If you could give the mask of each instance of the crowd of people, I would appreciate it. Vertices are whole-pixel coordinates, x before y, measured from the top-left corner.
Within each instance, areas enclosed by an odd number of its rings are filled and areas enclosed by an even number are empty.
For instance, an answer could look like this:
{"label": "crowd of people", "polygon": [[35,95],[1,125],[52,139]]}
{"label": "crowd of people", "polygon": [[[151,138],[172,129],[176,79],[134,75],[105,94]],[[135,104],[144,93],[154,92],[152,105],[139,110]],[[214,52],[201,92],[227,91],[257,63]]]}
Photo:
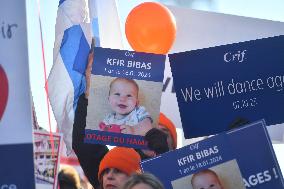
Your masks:
{"label": "crowd of people", "polygon": [[[159,181],[159,179],[152,174],[148,173],[138,173],[134,172],[134,173],[129,172],[130,176],[126,175],[122,172],[115,168],[106,168],[101,176],[104,183],[100,188],[108,188],[131,189],[164,189],[164,188],[163,184]],[[78,172],[71,166],[64,166],[60,168],[60,173],[59,171],[58,178],[59,188],[62,189],[93,189],[93,187],[91,186],[86,185],[84,186],[80,179]]]}

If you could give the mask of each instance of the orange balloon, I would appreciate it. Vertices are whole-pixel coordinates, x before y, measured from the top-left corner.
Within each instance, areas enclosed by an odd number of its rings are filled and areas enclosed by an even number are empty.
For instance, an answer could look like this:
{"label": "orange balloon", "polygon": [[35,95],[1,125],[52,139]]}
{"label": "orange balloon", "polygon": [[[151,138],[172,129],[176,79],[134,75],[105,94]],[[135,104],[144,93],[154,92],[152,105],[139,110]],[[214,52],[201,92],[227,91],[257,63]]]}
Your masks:
{"label": "orange balloon", "polygon": [[168,8],[159,3],[153,2],[145,2],[135,7],[129,14],[126,21],[125,26],[125,31],[127,39],[132,48],[136,51],[141,52],[145,52],[159,54],[167,54],[174,42],[176,34],[176,23],[174,17]]}

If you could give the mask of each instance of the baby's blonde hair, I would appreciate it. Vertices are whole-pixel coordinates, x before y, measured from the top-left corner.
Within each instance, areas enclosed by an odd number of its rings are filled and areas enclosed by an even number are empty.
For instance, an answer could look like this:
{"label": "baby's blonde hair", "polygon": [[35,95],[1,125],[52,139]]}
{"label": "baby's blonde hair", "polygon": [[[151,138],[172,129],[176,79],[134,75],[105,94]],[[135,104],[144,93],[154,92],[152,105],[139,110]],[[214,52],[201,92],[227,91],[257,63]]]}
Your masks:
{"label": "baby's blonde hair", "polygon": [[220,184],[221,184],[219,177],[216,173],[217,172],[213,172],[215,171],[208,169],[204,169],[206,170],[202,170],[194,174],[193,175],[191,179],[191,183],[193,186],[193,182],[196,177],[204,174],[210,174],[217,178]]}
{"label": "baby's blonde hair", "polygon": [[124,81],[129,83],[134,85],[133,86],[136,88],[137,92],[137,96],[139,92],[139,87],[137,83],[136,84],[135,80],[126,78],[118,78],[120,77],[113,79],[110,84],[109,89],[109,93],[110,95],[110,91],[111,89],[113,84],[118,81]]}

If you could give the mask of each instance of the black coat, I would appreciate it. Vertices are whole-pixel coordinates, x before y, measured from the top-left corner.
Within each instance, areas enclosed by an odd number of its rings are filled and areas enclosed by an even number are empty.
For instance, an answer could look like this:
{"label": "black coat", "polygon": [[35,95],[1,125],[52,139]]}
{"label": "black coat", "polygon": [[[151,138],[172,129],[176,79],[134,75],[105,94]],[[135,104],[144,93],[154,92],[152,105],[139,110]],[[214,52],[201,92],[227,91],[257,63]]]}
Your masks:
{"label": "black coat", "polygon": [[[94,188],[99,188],[98,171],[100,162],[106,153],[109,151],[106,145],[96,144],[92,144],[84,143],[84,135],[86,123],[88,101],[83,93],[80,97],[77,104],[77,108],[75,112],[75,116],[74,121],[72,139],[72,147],[86,176]],[[148,147],[152,150],[159,154],[163,153],[169,150],[167,143],[167,138],[166,134],[159,130],[154,128],[149,131],[145,134],[145,139],[148,143]],[[148,158],[141,150],[137,150],[141,157],[142,160]]]}

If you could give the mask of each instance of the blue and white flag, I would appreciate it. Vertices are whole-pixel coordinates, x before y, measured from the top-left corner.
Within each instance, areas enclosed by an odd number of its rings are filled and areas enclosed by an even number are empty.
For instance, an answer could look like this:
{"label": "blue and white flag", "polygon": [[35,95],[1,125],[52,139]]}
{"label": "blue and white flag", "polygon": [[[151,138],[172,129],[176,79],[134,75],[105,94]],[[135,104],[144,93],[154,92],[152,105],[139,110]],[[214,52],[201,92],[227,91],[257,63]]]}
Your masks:
{"label": "blue and white flag", "polygon": [[[62,132],[64,141],[67,147],[67,153],[70,153],[72,149],[72,135],[74,118],[77,102],[79,97],[85,90],[86,85],[84,73],[91,44],[92,32],[95,34],[95,38],[99,39],[97,45],[103,44],[99,33],[108,32],[104,34],[115,35],[121,37],[121,32],[116,33],[104,25],[104,29],[99,29],[99,24],[104,20],[100,21],[101,14],[93,14],[91,10],[97,10],[98,8],[93,6],[104,6],[106,8],[111,6],[111,9],[116,11],[114,13],[107,11],[107,9],[99,10],[109,13],[101,16],[114,19],[106,24],[112,27],[119,24],[112,22],[118,22],[118,17],[114,0],[110,0],[97,2],[96,0],[89,0],[89,4],[86,0],[60,0],[57,15],[57,19],[55,29],[55,40],[53,54],[53,66],[48,78],[48,94],[55,118],[60,132]],[[90,5],[92,26],[91,27],[89,16],[89,9],[88,4]],[[116,44],[116,41],[112,44]]]}
{"label": "blue and white flag", "polygon": [[55,40],[53,52],[53,66],[48,78],[48,92],[50,101],[57,124],[60,132],[63,133],[65,143],[66,143],[68,151],[70,152],[72,148],[72,130],[76,105],[78,98],[85,90],[85,80],[84,75],[74,70],[73,69],[73,65],[77,62],[86,64],[90,46],[88,41],[91,41],[90,25],[88,23],[88,8],[85,0],[61,0],[59,4],[55,29]]}

